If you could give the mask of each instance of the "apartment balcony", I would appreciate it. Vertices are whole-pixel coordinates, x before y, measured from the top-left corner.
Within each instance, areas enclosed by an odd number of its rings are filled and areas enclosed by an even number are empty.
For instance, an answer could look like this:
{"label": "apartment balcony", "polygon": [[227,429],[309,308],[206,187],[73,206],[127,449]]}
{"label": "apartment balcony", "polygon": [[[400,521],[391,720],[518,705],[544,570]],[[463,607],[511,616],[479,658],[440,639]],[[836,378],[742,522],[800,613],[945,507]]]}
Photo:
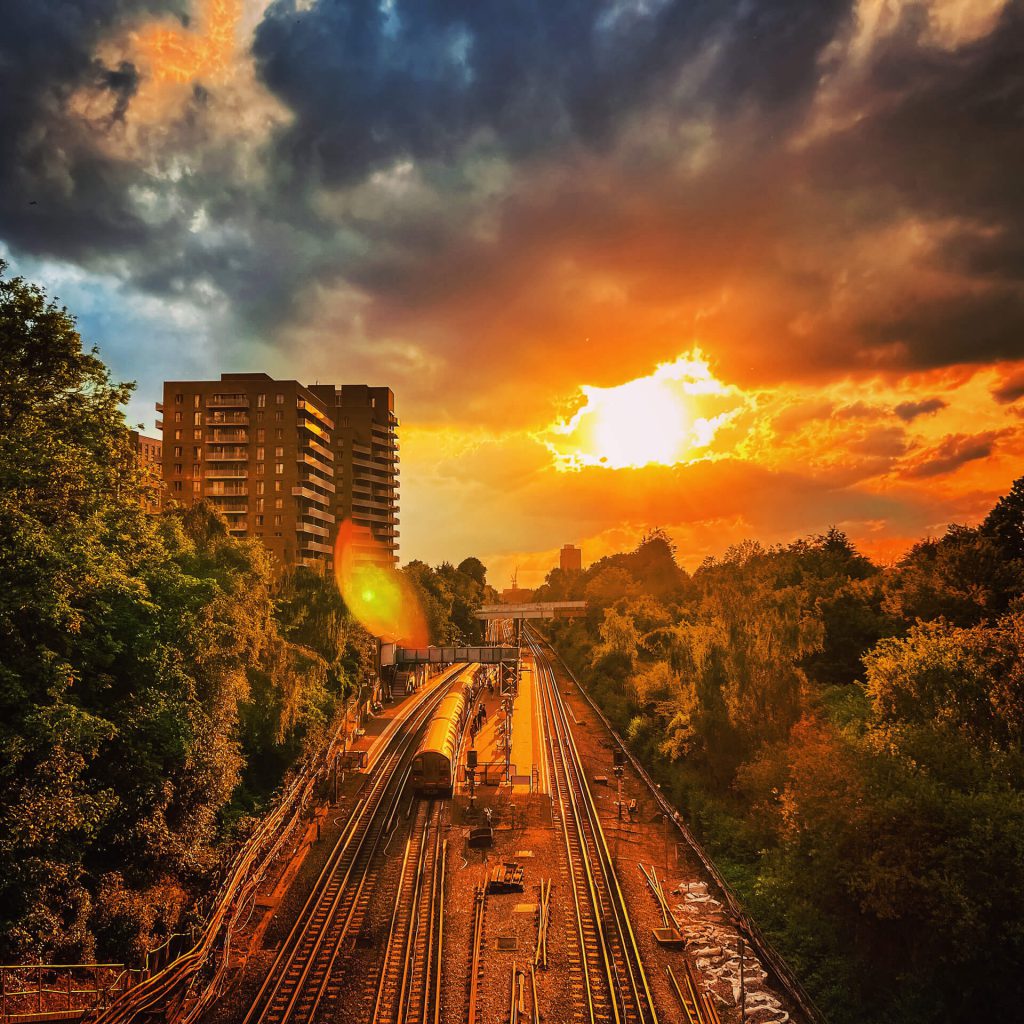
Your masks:
{"label": "apartment balcony", "polygon": [[296,528],[298,532],[326,538],[330,537],[330,529],[316,523],[309,522],[307,518],[302,518],[298,523]]}
{"label": "apartment balcony", "polygon": [[233,448],[247,448],[248,435],[235,433],[219,433],[215,432],[212,436],[206,436],[203,443],[207,446],[217,445],[222,449]]}
{"label": "apartment balcony", "polygon": [[247,461],[249,457],[249,451],[247,447],[211,447],[207,453],[206,457],[208,461]]}
{"label": "apartment balcony", "polygon": [[209,485],[204,492],[206,497],[213,498],[247,496],[249,492],[247,486],[242,485],[229,487],[227,486]]}
{"label": "apartment balcony", "polygon": [[359,513],[375,524],[390,525],[392,526],[397,524],[398,520],[395,516],[378,510],[369,510],[369,511]]}
{"label": "apartment balcony", "polygon": [[310,506],[305,508],[300,508],[300,515],[307,519],[313,519],[329,527],[333,527],[335,523],[335,518],[333,514],[315,506]]}
{"label": "apartment balcony", "polygon": [[297,456],[297,461],[301,464],[306,465],[318,470],[328,476],[333,476],[333,466],[325,462],[318,456],[311,452],[300,450]]}
{"label": "apartment balcony", "polygon": [[319,488],[328,492],[330,496],[336,493],[336,488],[332,473],[330,478],[315,476],[300,477],[299,485],[314,489]]}
{"label": "apartment balcony", "polygon": [[329,555],[333,553],[333,549],[330,545],[324,544],[317,541],[307,540],[300,541],[300,546],[303,550],[310,551],[325,555]]}
{"label": "apartment balcony", "polygon": [[234,412],[217,412],[210,414],[207,418],[207,426],[233,425],[238,426],[248,426],[250,421],[248,413]]}
{"label": "apartment balcony", "polygon": [[155,402],[155,412],[162,414],[165,412],[163,403],[158,401],[159,402]]}
{"label": "apartment balcony", "polygon": [[334,429],[335,424],[332,419],[325,414],[315,405],[301,398],[297,400],[297,409],[315,418],[325,424],[328,429]]}
{"label": "apartment balcony", "polygon": [[304,429],[328,443],[330,443],[331,438],[328,430],[307,416],[299,418],[297,426],[301,429]]}
{"label": "apartment balcony", "polygon": [[299,442],[301,448],[307,448],[318,454],[323,458],[332,463],[334,462],[334,453],[329,449],[321,445],[317,442],[308,439],[304,439]]}
{"label": "apartment balcony", "polygon": [[243,523],[235,524],[229,523],[227,528],[229,533],[238,538],[244,538],[247,534],[247,525]]}
{"label": "apartment balcony", "polygon": [[203,474],[206,479],[243,479],[248,478],[249,474],[248,470],[235,466],[228,466],[223,468],[210,468],[205,470]]}
{"label": "apartment balcony", "polygon": [[238,504],[218,503],[218,509],[226,515],[246,515],[249,511],[249,504],[245,502]]}
{"label": "apartment balcony", "polygon": [[205,402],[206,408],[236,409],[249,407],[250,403],[248,395],[241,393],[220,393],[207,396]]}
{"label": "apartment balcony", "polygon": [[300,556],[295,559],[295,564],[301,566],[317,571],[323,571],[325,564],[324,559],[315,557],[304,557]]}
{"label": "apartment balcony", "polygon": [[164,427],[164,422],[161,418],[161,420],[156,420],[155,426],[158,431],[163,431]]}
{"label": "apartment balcony", "polygon": [[320,505],[328,506],[330,502],[330,496],[319,492],[309,487],[300,485],[291,487],[291,494],[296,497],[302,498]]}

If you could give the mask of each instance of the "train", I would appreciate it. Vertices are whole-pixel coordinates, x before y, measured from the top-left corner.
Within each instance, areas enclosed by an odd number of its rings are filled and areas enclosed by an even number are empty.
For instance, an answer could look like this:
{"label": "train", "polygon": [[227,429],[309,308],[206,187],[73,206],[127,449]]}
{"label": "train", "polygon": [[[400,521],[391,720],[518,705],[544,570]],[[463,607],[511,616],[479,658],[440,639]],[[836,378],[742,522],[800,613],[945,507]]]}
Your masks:
{"label": "train", "polygon": [[425,796],[450,796],[453,790],[466,722],[478,689],[477,678],[481,665],[471,664],[459,674],[452,689],[441,701],[430,720],[412,762],[410,781],[414,791]]}

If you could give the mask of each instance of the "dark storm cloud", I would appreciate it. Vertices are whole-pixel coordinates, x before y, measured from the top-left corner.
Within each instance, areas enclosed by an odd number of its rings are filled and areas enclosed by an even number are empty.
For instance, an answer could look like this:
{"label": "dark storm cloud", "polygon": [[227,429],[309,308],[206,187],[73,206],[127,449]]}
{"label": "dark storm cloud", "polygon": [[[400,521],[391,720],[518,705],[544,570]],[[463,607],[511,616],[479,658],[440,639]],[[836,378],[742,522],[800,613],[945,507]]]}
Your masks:
{"label": "dark storm cloud", "polygon": [[798,0],[768,0],[739,7],[689,0],[639,7],[586,0],[511,4],[503,0],[433,0],[321,2],[299,11],[294,0],[279,0],[270,7],[255,36],[254,51],[264,81],[298,116],[283,142],[288,159],[334,183],[358,180],[372,169],[402,157],[452,159],[471,137],[486,130],[502,152],[519,159],[578,141],[599,148],[609,144],[618,123],[705,47],[715,41],[722,48],[703,103],[711,107],[747,102],[773,110],[807,98],[814,90],[816,59],[848,13],[850,0],[830,0],[809,5]]}
{"label": "dark storm cloud", "polygon": [[1024,4],[1010,2],[992,32],[975,41],[947,50],[928,44],[922,36],[928,23],[912,11],[905,16],[903,30],[878,51],[863,89],[876,100],[877,110],[816,149],[810,162],[819,187],[889,197],[894,210],[913,211],[930,219],[968,222],[964,229],[952,231],[933,257],[934,264],[967,278],[961,290],[940,301],[917,302],[909,295],[904,309],[886,321],[867,324],[864,337],[870,349],[901,345],[900,359],[909,365],[928,366],[1018,357],[1024,353],[1024,179]]}
{"label": "dark storm cloud", "polygon": [[1004,432],[991,431],[976,435],[950,435],[936,447],[927,452],[903,473],[906,478],[917,479],[934,477],[951,473],[969,462],[987,458],[992,454],[997,440]]}
{"label": "dark storm cloud", "polygon": [[[992,34],[944,49],[930,40],[924,6],[906,6],[899,29],[869,50],[859,91],[866,111],[796,146],[823,83],[838,66],[854,25],[852,0],[751,0],[747,3],[458,0],[330,0],[273,2],[254,34],[253,54],[261,81],[295,116],[255,158],[267,175],[250,180],[238,166],[205,159],[218,143],[205,121],[219,97],[198,81],[176,123],[161,125],[162,137],[178,141],[190,174],[172,183],[152,180],[152,166],[91,144],[100,124],[74,119],[68,98],[84,87],[110,98],[110,123],[130,118],[140,78],[130,61],[108,68],[96,62],[97,44],[140,13],[174,9],[176,0],[43,0],[12,5],[0,38],[0,237],[22,252],[61,257],[89,265],[124,256],[131,286],[162,295],[189,295],[201,281],[213,283],[248,334],[273,341],[288,324],[319,312],[302,306],[311,285],[353,287],[366,302],[365,323],[436,348],[442,361],[460,359],[459,331],[444,305],[486,292],[488,305],[525,310],[539,323],[554,324],[568,303],[536,275],[537,255],[561,248],[567,262],[637,285],[622,290],[637,307],[664,305],[651,331],[682,330],[727,287],[762,321],[724,324],[721,358],[752,366],[758,355],[735,356],[761,330],[784,339],[795,312],[824,309],[859,232],[914,216],[951,222],[932,259],[951,281],[947,296],[922,298],[897,274],[885,280],[881,300],[862,305],[862,323],[828,324],[801,337],[791,360],[761,344],[769,373],[927,367],[1019,356],[1024,322],[1024,132],[1024,19],[1020,2],[1009,5]],[[435,206],[381,216],[341,204],[329,217],[317,206],[326,186],[331,199],[406,158],[414,162]],[[472,231],[472,186],[464,165],[469,151],[495,153],[507,163],[508,191],[494,191],[493,241]],[[682,180],[679,166],[693,142],[676,130],[684,122],[712,141],[710,158]],[[132,194],[142,183],[172,200],[160,217],[143,217]],[[586,338],[603,311],[578,300],[579,318],[562,331]],[[563,178],[531,217],[534,184],[561,173]],[[200,209],[210,230],[189,230]],[[576,166],[587,167],[587,182],[571,180]]]}
{"label": "dark storm cloud", "polygon": [[1015,402],[1024,396],[1024,370],[1011,375],[1002,381],[992,392],[992,396],[999,404],[1009,404]]}
{"label": "dark storm cloud", "polygon": [[905,422],[911,422],[919,416],[932,414],[946,408],[948,403],[939,397],[933,397],[916,401],[908,401],[897,404],[893,410],[896,416]]}
{"label": "dark storm cloud", "polygon": [[960,363],[985,363],[998,360],[1016,359],[1024,355],[1024,280],[1020,287],[964,291],[941,298],[919,299],[910,295],[904,298],[900,310],[883,319],[877,319],[860,325],[864,344],[863,361],[898,367],[912,366],[929,368]]}
{"label": "dark storm cloud", "polygon": [[83,136],[85,129],[66,113],[70,96],[80,88],[109,91],[113,98],[113,117],[123,117],[137,85],[136,69],[128,62],[107,69],[94,58],[98,43],[129,16],[176,8],[175,0],[77,0],[73,5],[60,0],[33,0],[5,5],[0,30],[0,237],[25,251],[74,259],[145,245],[152,230],[132,212],[126,192],[139,176],[134,167],[96,155]]}

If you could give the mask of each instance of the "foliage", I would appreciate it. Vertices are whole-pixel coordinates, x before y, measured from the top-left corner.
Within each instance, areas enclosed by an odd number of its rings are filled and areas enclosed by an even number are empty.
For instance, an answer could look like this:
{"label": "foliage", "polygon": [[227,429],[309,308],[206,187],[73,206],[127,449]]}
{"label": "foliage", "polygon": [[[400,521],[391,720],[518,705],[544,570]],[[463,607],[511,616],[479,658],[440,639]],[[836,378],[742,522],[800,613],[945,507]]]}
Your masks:
{"label": "foliage", "polygon": [[1024,483],[1019,481],[978,530],[954,525],[942,538],[922,541],[891,569],[876,568],[837,530],[771,549],[749,541],[703,563],[694,575],[644,574],[636,552],[608,557],[582,573],[573,585],[592,602],[586,618],[549,627],[561,652],[712,850],[727,876],[835,1023],[869,1020],[906,1024],[974,1020],[979,1012],[1012,1019],[1024,996],[1024,617],[1020,609],[1024,550],[1017,547],[1024,515]]}
{"label": "foliage", "polygon": [[0,955],[6,958],[137,959],[177,925],[209,880],[241,805],[256,808],[306,742],[316,742],[357,672],[365,671],[367,642],[326,580],[305,570],[279,582],[262,546],[233,539],[217,511],[204,503],[149,518],[142,510],[139,476],[120,409],[131,388],[113,382],[95,352],[84,352],[72,317],[29,283],[4,277],[0,268],[0,610]]}

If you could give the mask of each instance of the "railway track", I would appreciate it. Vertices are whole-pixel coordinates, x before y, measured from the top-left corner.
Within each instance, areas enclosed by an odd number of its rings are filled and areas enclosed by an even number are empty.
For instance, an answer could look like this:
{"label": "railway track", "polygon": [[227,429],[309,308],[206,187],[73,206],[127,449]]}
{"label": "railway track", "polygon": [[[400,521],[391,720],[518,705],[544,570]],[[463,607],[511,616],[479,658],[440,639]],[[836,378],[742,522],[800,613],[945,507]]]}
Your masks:
{"label": "railway track", "polygon": [[658,1024],[657,1013],[627,909],[595,805],[570,728],[566,708],[557,687],[554,672],[535,635],[528,632],[524,634],[534,656],[541,699],[553,792],[554,815],[562,832],[567,853],[580,957],[579,1008],[581,1018],[590,1024]]}
{"label": "railway track", "polygon": [[376,1024],[437,1024],[440,1013],[440,977],[443,947],[444,881],[448,843],[442,837],[442,800],[432,799],[418,802],[412,827],[407,842],[383,962],[364,1018]]}
{"label": "railway track", "polygon": [[327,1019],[338,1000],[343,980],[334,969],[340,952],[357,937],[379,870],[376,853],[397,822],[412,755],[421,728],[445,694],[443,689],[427,698],[377,767],[367,793],[354,808],[338,842],[243,1021],[243,1024],[306,1024],[319,1015]]}

